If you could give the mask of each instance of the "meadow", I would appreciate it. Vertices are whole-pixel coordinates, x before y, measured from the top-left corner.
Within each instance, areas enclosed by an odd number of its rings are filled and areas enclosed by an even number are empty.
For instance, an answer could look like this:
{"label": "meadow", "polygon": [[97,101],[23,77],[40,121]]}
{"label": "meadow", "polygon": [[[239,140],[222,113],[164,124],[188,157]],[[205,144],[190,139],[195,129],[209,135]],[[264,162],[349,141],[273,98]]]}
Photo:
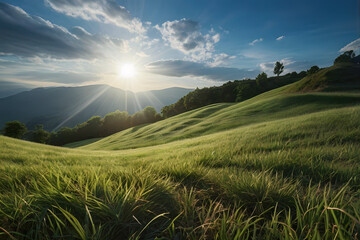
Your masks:
{"label": "meadow", "polygon": [[357,239],[360,228],[359,168],[360,142],[360,93],[323,93],[289,94],[284,87],[263,94],[241,103],[215,104],[185,113],[153,124],[144,125],[123,131],[103,139],[95,139],[73,144],[74,149],[69,148],[48,146],[0,136],[0,237],[7,239],[332,239]]}

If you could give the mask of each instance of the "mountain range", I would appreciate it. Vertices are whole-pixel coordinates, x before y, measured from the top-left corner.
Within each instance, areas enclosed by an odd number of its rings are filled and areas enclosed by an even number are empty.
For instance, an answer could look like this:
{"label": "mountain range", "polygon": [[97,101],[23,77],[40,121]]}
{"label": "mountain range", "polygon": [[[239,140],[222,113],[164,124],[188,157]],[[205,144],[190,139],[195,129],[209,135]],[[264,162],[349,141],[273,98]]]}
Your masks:
{"label": "mountain range", "polygon": [[18,120],[26,124],[28,128],[32,128],[37,124],[43,124],[45,129],[50,131],[55,130],[65,126],[72,127],[79,123],[83,122],[96,115],[103,116],[116,110],[127,111],[130,115],[148,106],[152,106],[159,112],[162,107],[173,103],[193,89],[178,88],[178,87],[136,93],[124,90],[107,85],[88,85],[90,86],[72,87],[37,88],[0,99],[0,126],[4,126],[5,122],[14,120]]}

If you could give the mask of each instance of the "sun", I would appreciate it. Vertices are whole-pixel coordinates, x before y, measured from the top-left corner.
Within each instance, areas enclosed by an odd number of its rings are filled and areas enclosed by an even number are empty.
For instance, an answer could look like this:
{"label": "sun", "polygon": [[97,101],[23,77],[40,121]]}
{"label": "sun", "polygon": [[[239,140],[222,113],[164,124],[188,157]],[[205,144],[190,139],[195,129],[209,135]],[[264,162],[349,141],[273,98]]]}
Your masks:
{"label": "sun", "polygon": [[131,64],[127,63],[129,64],[124,64],[120,66],[119,71],[119,73],[122,77],[127,78],[131,78],[135,76],[136,72],[136,70],[133,64]]}

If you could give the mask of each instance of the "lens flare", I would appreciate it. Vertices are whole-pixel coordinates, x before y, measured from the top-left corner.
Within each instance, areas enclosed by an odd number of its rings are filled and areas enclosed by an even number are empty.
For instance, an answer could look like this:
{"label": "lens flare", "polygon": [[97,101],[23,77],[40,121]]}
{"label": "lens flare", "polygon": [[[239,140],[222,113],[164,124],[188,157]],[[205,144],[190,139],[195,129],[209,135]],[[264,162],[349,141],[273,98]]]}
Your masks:
{"label": "lens flare", "polygon": [[120,67],[120,71],[119,72],[122,77],[127,78],[131,78],[135,76],[136,72],[135,68],[133,64],[125,64]]}

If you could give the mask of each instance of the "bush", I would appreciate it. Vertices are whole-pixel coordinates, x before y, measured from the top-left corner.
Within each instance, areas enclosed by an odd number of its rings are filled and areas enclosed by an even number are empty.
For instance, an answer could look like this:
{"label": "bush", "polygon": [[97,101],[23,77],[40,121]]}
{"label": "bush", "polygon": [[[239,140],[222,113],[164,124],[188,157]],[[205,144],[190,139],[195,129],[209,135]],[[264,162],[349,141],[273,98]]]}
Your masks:
{"label": "bush", "polygon": [[342,54],[335,59],[334,64],[343,63],[353,62],[353,58],[355,58],[355,54],[353,50],[349,50],[351,51],[347,51]]}
{"label": "bush", "polygon": [[50,133],[48,131],[44,130],[44,126],[39,124],[35,126],[35,130],[34,131],[30,131],[30,138],[29,140],[34,142],[43,143],[47,143],[47,142],[50,137]]}
{"label": "bush", "polygon": [[315,65],[316,66],[312,66],[308,71],[307,69],[307,75],[311,75],[319,71],[321,69],[319,67]]}
{"label": "bush", "polygon": [[19,121],[8,121],[10,122],[6,122],[5,127],[3,130],[4,135],[10,137],[21,139],[27,131],[25,124],[24,124]]}

